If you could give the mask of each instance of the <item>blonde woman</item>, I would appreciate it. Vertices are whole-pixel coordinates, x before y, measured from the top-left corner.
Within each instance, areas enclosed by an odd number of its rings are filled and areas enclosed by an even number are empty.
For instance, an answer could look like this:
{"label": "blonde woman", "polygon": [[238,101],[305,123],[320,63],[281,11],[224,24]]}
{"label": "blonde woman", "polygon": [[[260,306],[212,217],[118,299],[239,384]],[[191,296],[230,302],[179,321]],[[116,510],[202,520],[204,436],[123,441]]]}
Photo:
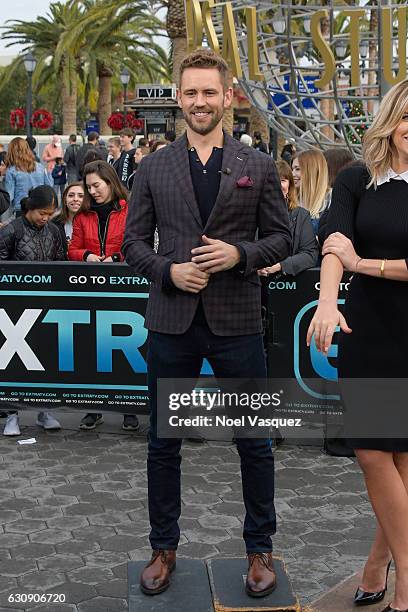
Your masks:
{"label": "blonde woman", "polygon": [[305,270],[313,267],[317,265],[319,252],[318,247],[310,217],[308,211],[298,206],[297,195],[292,171],[287,162],[282,160],[275,163],[280,179],[282,192],[288,207],[290,226],[292,237],[290,256],[272,266],[264,268],[258,271],[259,276],[266,276],[276,273],[281,273],[295,276]]}
{"label": "blonde woman", "polygon": [[[394,560],[396,571],[396,585],[393,599],[383,612],[408,611],[408,443],[405,410],[401,411],[397,420],[392,418],[395,407],[402,403],[406,410],[406,396],[401,398],[403,381],[408,378],[407,352],[408,336],[408,79],[391,88],[383,99],[375,119],[364,139],[363,157],[366,167],[349,167],[340,173],[334,185],[328,223],[328,237],[323,246],[320,295],[317,309],[308,330],[307,343],[315,342],[318,350],[327,356],[337,325],[341,328],[339,343],[339,379],[350,382],[357,380],[362,392],[359,399],[355,393],[348,393],[345,402],[347,413],[364,418],[363,429],[350,441],[364,474],[370,500],[377,519],[376,535],[354,601],[356,605],[374,604],[384,599],[390,559]],[[337,296],[344,269],[354,272],[343,315],[338,309]],[[378,398],[372,391],[373,386],[384,380],[393,385],[386,395],[380,385]],[[372,429],[372,420],[379,420],[385,429]]]}
{"label": "blonde woman", "polygon": [[301,206],[309,211],[315,235],[317,235],[319,220],[322,213],[326,207],[329,190],[329,178],[327,162],[322,152],[318,150],[309,150],[301,152],[294,157],[292,164],[292,169],[295,185],[298,191],[299,203]]}
{"label": "blonde woman", "polygon": [[52,186],[52,181],[44,168],[40,163],[36,162],[33,153],[25,139],[17,137],[11,140],[9,144],[5,161],[6,168],[5,181],[5,188],[9,194],[12,206],[12,211],[18,215],[21,213],[21,208],[20,203],[23,198],[27,197],[30,190],[38,186],[45,185]]}

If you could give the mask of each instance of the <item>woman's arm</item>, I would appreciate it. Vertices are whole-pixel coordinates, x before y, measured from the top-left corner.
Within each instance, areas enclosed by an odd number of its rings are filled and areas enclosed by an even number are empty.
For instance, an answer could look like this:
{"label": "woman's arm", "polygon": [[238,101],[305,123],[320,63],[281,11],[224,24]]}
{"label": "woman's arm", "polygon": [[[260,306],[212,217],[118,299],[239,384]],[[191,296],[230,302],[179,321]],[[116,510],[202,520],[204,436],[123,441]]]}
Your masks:
{"label": "woman's arm", "polygon": [[356,253],[353,245],[349,238],[338,232],[330,235],[324,243],[322,251],[323,255],[330,253],[336,255],[341,261],[345,269],[367,275],[376,277],[380,277],[391,280],[404,281],[408,281],[408,262],[404,259],[391,260],[381,259],[370,259],[360,258]]}
{"label": "woman's arm", "polygon": [[85,247],[85,239],[84,235],[83,228],[80,217],[78,215],[73,222],[73,229],[72,238],[69,244],[68,251],[68,259],[76,261],[84,261],[84,255],[87,250]]}
{"label": "woman's arm", "polygon": [[[408,281],[408,271],[407,262],[405,259],[393,260],[384,260],[362,259],[358,262],[357,272],[371,276],[379,276],[386,279],[402,281]],[[381,274],[381,269],[383,265],[383,274]]]}
{"label": "woman's arm", "polygon": [[339,326],[346,333],[351,333],[352,330],[348,327],[347,323],[343,315],[338,309],[337,301],[338,297],[339,286],[343,273],[343,266],[340,260],[337,256],[329,254],[323,260],[321,268],[319,301],[318,306],[309,327],[307,335],[307,345],[310,346],[313,334],[317,349],[327,355],[336,327]]}

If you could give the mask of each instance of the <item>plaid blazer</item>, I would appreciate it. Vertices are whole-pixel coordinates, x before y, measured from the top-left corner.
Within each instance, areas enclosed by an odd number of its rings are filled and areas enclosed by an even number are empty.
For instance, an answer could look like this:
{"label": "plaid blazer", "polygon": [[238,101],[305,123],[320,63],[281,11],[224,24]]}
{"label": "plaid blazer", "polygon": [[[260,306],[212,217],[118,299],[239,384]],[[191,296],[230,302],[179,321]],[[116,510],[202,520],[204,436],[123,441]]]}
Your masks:
{"label": "plaid blazer", "polygon": [[[287,208],[282,195],[280,182],[273,160],[268,156],[247,146],[224,134],[223,169],[229,169],[230,173],[222,172],[218,197],[206,225],[203,226],[191,179],[186,134],[170,145],[144,158],[135,175],[122,250],[128,263],[136,273],[143,275],[151,281],[145,324],[148,329],[162,333],[183,334],[191,325],[201,296],[208,325],[214,334],[223,336],[261,333],[261,290],[256,270],[283,260],[289,255],[291,239]],[[201,237],[204,233],[209,237],[242,246],[246,254],[246,269],[242,272],[235,268],[212,275],[206,288],[197,294],[163,288],[163,274],[168,262],[180,263],[192,260],[191,250],[202,244]],[[244,175],[252,179],[252,186],[238,186],[237,180]],[[158,253],[153,250],[155,227],[159,235]]]}

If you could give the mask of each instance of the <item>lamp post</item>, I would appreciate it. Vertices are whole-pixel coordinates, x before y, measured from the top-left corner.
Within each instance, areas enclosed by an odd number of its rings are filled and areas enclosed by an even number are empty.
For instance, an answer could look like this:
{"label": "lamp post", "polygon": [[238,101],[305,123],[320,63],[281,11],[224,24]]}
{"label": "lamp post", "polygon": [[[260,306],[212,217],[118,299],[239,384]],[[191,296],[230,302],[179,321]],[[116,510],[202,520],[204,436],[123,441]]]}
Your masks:
{"label": "lamp post", "polygon": [[120,77],[120,79],[123,86],[123,101],[124,99],[123,106],[123,107],[125,111],[125,106],[127,94],[127,87],[129,83],[130,79],[130,74],[126,67],[121,70]]}
{"label": "lamp post", "polygon": [[336,54],[337,56],[340,60],[345,58],[347,53],[347,44],[344,40],[340,39],[335,42],[335,48]]}
{"label": "lamp post", "polygon": [[284,33],[286,29],[286,22],[285,18],[279,10],[275,15],[272,20],[272,25],[273,29],[276,34],[280,35],[284,34]]}
{"label": "lamp post", "polygon": [[32,112],[32,75],[36,67],[37,63],[36,59],[30,51],[24,57],[24,64],[28,77],[27,97],[26,112],[26,128],[27,136],[30,137],[32,136],[31,118]]}

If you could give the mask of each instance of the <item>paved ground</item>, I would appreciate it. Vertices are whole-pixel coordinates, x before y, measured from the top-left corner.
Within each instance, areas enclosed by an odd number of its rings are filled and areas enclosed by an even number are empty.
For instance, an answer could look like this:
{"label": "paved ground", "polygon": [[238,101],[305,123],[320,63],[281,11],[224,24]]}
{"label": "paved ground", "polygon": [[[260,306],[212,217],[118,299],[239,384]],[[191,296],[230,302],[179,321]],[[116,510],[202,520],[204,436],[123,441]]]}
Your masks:
{"label": "paved ground", "polygon": [[[80,416],[62,413],[61,420],[66,427],[61,432],[45,433],[32,426],[24,428],[22,438],[37,437],[37,445],[19,447],[15,439],[0,438],[0,612],[8,610],[40,610],[44,612],[118,612],[127,610],[126,566],[128,561],[148,558],[147,536],[149,529],[146,506],[145,435],[120,433],[120,419],[108,414],[105,424],[95,433],[81,432],[76,429]],[[327,457],[317,447],[298,447],[285,444],[276,451],[278,532],[275,538],[275,552],[283,556],[302,604],[309,603],[330,587],[359,569],[368,550],[374,522],[358,467],[352,459]],[[238,457],[234,446],[218,442],[208,444],[186,443],[183,448],[183,499],[182,538],[178,553],[182,557],[206,558],[219,555],[244,555],[241,537],[243,509],[241,498]],[[21,604],[8,602],[9,595],[17,593],[53,593],[66,595],[66,604]],[[22,423],[34,423],[34,413],[24,413]]]}

